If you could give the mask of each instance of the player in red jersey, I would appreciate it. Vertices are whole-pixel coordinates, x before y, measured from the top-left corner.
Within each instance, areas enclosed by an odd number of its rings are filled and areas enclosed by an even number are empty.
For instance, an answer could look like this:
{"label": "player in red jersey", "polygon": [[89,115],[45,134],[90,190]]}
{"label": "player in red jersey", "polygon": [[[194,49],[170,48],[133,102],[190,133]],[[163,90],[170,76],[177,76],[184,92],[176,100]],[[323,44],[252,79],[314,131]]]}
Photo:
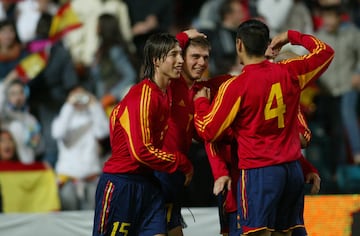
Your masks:
{"label": "player in red jersey", "polygon": [[[168,122],[168,129],[164,141],[163,149],[170,152],[179,151],[183,153],[188,153],[190,148],[195,131],[193,120],[194,111],[193,102],[193,97],[197,90],[205,84],[210,87],[218,86],[230,76],[226,76],[208,81],[199,81],[208,67],[208,61],[210,49],[209,43],[203,34],[191,29],[180,33],[176,36],[183,51],[184,63],[180,78],[171,80],[170,88],[172,91],[172,104],[170,116]],[[174,236],[179,235],[183,235],[182,231],[181,202],[181,197],[183,189],[183,174],[178,172],[170,174],[162,172],[156,172],[155,175],[160,181],[163,193],[166,201],[167,209],[168,235]]]}
{"label": "player in red jersey", "polygon": [[[219,210],[221,229],[221,233],[225,236],[232,236],[241,234],[241,229],[237,229],[236,222],[237,203],[236,202],[236,181],[239,177],[239,171],[237,168],[236,147],[236,143],[231,145],[225,145],[222,143],[214,142],[207,146],[207,152],[211,154],[209,159],[215,181],[213,191],[215,195],[218,195],[220,200],[219,205]],[[303,173],[305,178],[305,182],[312,185],[310,192],[312,194],[317,194],[320,189],[320,177],[317,169],[308,161],[302,156],[300,160]],[[297,126],[299,129],[299,134],[302,148],[306,148],[311,140],[311,132],[307,125],[307,123],[300,110],[299,109]],[[300,227],[293,230],[292,235],[303,236],[307,236],[305,228]],[[303,221],[302,214],[300,221]],[[237,230],[233,230],[235,226]]]}
{"label": "player in red jersey", "polygon": [[110,117],[110,138],[112,154],[108,161],[104,164],[103,173],[100,178],[96,195],[96,205],[94,221],[93,235],[167,235],[164,200],[159,187],[153,175],[153,170],[162,171],[172,173],[178,170],[185,174],[185,185],[190,182],[193,171],[192,165],[182,152],[168,152],[162,149],[171,103],[171,96],[168,87],[170,78],[178,78],[182,69],[183,62],[182,51],[175,37],[168,34],[154,34],[148,40],[144,49],[144,80],[132,87],[122,101],[114,108]]}
{"label": "player in red jersey", "polygon": [[[180,152],[188,155],[195,131],[193,121],[194,108],[193,107],[193,97],[195,93],[193,90],[194,81],[200,78],[200,77],[207,68],[207,60],[209,56],[209,51],[210,45],[204,37],[204,35],[194,30],[189,30],[176,35],[183,50],[184,63],[180,78],[172,79],[169,86],[172,92],[172,103],[170,115],[168,121],[168,128],[164,139],[163,150],[171,152]],[[181,198],[184,188],[183,189],[184,174],[178,171],[170,174],[158,171],[154,174],[160,181],[163,194],[165,198],[167,213],[168,236],[179,236],[183,235],[182,229],[181,202]],[[193,44],[185,47],[182,43],[181,37],[188,39],[192,38]]]}
{"label": "player in red jersey", "polygon": [[317,78],[329,65],[334,55],[334,51],[327,45],[312,36],[293,31],[284,32],[272,40],[270,47],[274,53],[286,43],[301,45],[308,49],[310,53],[300,58],[285,61],[277,64],[269,62],[264,56],[268,45],[269,31],[266,25],[257,20],[249,20],[239,26],[237,34],[237,51],[241,62],[244,66],[243,71],[239,76],[226,82],[220,87],[219,93],[210,105],[208,98],[210,92],[205,88],[199,91],[195,97],[195,126],[200,136],[209,141],[216,141],[230,125],[233,130],[238,146],[237,152],[239,160],[240,177],[238,183],[238,204],[239,222],[244,235],[291,235],[291,228],[299,226],[298,218],[303,204],[302,195],[304,180],[300,165],[298,161],[301,156],[300,143],[296,126],[300,92],[309,82]]}

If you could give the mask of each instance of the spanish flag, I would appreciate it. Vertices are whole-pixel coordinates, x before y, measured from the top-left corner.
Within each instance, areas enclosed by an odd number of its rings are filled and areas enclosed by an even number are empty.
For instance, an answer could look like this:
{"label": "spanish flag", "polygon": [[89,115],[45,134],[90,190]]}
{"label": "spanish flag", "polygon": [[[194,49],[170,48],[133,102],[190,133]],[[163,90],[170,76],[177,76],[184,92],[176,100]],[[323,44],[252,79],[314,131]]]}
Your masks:
{"label": "spanish flag", "polygon": [[33,53],[22,59],[19,63],[15,68],[16,72],[18,73],[18,77],[25,83],[26,83],[35,78],[40,72],[44,70],[47,64],[48,60],[48,56],[46,52],[44,51],[39,51],[41,52]]}
{"label": "spanish flag", "polygon": [[49,34],[49,38],[54,42],[61,38],[67,33],[70,31],[82,26],[82,24],[79,19],[75,12],[73,10],[71,6],[70,2],[68,2],[61,7],[53,18]]}
{"label": "spanish flag", "polygon": [[41,162],[28,165],[25,165],[19,162],[2,161],[0,164],[0,186],[2,198],[3,213],[17,213],[21,212],[25,213],[34,212],[48,212],[60,210],[60,203],[56,181],[56,178],[53,170]]}

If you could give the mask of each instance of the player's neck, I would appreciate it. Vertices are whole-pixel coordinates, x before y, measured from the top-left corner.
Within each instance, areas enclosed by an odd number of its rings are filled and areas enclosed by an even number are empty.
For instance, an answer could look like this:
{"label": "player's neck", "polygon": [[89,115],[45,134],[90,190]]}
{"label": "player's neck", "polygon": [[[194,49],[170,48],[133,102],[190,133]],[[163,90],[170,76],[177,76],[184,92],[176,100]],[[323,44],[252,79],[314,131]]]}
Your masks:
{"label": "player's neck", "polygon": [[168,87],[170,79],[169,77],[162,76],[158,74],[155,74],[153,78],[151,79],[159,88],[161,90],[164,92],[165,92],[167,87]]}
{"label": "player's neck", "polygon": [[187,75],[188,74],[182,73],[181,75],[186,83],[189,89],[190,88],[193,86],[194,82],[194,80]]}
{"label": "player's neck", "polygon": [[263,56],[264,57],[245,57],[243,60],[243,65],[258,64],[264,61],[265,60],[267,59]]}

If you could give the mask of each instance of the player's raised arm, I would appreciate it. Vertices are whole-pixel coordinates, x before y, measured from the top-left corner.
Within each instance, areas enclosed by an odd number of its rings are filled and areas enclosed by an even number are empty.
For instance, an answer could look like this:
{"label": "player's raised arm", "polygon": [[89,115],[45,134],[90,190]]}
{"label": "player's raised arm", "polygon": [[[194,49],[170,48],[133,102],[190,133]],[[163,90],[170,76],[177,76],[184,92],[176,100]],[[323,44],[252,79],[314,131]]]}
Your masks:
{"label": "player's raised arm", "polygon": [[322,73],[327,69],[331,62],[334,57],[334,51],[329,45],[315,37],[311,35],[303,34],[296,31],[290,30],[274,37],[272,41],[269,46],[273,53],[274,54],[284,45],[289,42],[293,45],[300,45],[306,48],[309,52],[309,54],[295,58],[290,59],[282,61],[281,64],[286,64],[293,73],[297,75],[301,89],[302,89],[312,80],[319,78]]}
{"label": "player's raised arm", "polygon": [[179,32],[176,36],[177,41],[178,39],[179,45],[182,49],[183,50],[185,49],[190,39],[198,37],[202,37],[206,38],[207,36],[203,33],[200,32],[195,29],[189,29],[185,31]]}

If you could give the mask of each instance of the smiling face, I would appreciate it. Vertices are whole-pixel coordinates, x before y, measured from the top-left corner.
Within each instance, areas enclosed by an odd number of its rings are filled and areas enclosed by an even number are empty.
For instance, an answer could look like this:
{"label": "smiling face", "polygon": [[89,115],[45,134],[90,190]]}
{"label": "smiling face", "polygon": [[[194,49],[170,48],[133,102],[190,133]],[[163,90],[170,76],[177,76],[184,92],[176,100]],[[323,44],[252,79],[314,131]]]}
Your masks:
{"label": "smiling face", "polygon": [[8,161],[14,159],[14,158],[16,155],[16,146],[14,141],[11,135],[8,131],[1,131],[0,136],[0,159],[4,161]]}
{"label": "smiling face", "polygon": [[176,46],[168,52],[164,58],[156,60],[155,62],[155,66],[159,75],[167,79],[174,78],[179,78],[182,68],[184,61],[182,57],[182,51],[179,45],[177,43]]}
{"label": "smiling face", "polygon": [[209,53],[209,49],[205,47],[190,45],[189,45],[185,52],[184,59],[185,62],[183,68],[183,75],[185,79],[193,81],[196,80],[200,79],[208,67]]}

